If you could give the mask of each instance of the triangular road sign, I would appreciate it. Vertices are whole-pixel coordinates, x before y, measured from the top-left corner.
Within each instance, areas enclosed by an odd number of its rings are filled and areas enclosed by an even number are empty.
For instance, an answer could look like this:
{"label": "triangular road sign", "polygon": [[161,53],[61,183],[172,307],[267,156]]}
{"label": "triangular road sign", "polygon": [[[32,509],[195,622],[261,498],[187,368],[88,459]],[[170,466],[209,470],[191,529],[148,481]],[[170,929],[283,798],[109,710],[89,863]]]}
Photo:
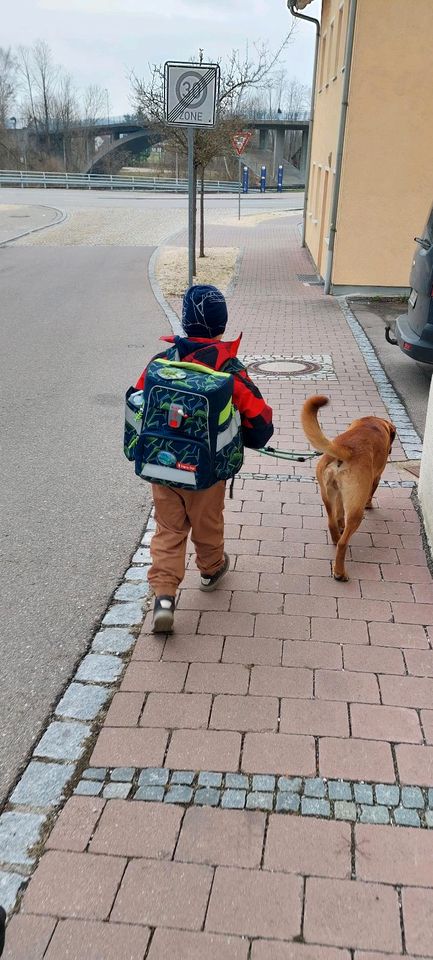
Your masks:
{"label": "triangular road sign", "polygon": [[253,135],[253,131],[240,131],[234,135],[232,140],[232,144],[238,156],[242,154],[248,145]]}

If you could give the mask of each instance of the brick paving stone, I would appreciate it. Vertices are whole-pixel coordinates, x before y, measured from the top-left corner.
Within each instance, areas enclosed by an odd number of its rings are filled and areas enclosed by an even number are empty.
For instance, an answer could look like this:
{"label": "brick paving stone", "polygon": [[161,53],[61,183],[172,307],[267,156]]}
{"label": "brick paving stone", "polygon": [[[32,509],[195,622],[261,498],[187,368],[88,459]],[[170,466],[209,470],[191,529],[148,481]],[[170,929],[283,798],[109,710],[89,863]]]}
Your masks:
{"label": "brick paving stone", "polygon": [[335,700],[359,703],[379,703],[379,689],[376,676],[370,673],[352,672],[347,670],[343,672],[324,670],[317,670],[316,675],[315,696],[321,700]]}
{"label": "brick paving stone", "polygon": [[165,785],[168,781],[169,777],[169,771],[164,768],[148,768],[140,773],[138,782],[140,786],[154,785],[161,786]]}
{"label": "brick paving stone", "polygon": [[111,780],[115,782],[119,782],[126,783],[132,781],[135,771],[134,767],[119,767],[112,770],[111,775]]}
{"label": "brick paving stone", "polygon": [[0,900],[3,907],[6,912],[7,913],[13,909],[19,892],[27,878],[19,873],[0,870]]}
{"label": "brick paving stone", "polygon": [[[393,783],[395,779],[394,769],[390,745],[385,743],[352,738],[349,740],[323,737],[319,742],[319,766],[321,775],[328,778],[339,778],[353,780],[361,779]],[[397,746],[397,750],[403,748]]]}
{"label": "brick paving stone", "polygon": [[300,773],[308,776],[315,774],[315,750],[313,737],[303,736],[294,736],[283,734],[261,733],[246,733],[242,761],[242,768],[245,772],[266,773],[271,769],[278,774]]}
{"label": "brick paving stone", "polygon": [[255,627],[254,632],[256,636],[295,640],[308,640],[310,635],[309,620],[307,616],[291,616],[280,614],[258,614],[255,619]]}
{"label": "brick paving stone", "polygon": [[129,727],[137,726],[143,705],[145,696],[141,693],[125,693],[119,692],[115,694],[110,706],[105,720],[106,726],[121,727]]}
{"label": "brick paving stone", "polygon": [[309,641],[285,641],[283,644],[283,656],[282,660],[283,666],[296,667],[319,668],[341,670],[342,666],[342,657],[341,648],[339,644],[313,642]]}
{"label": "brick paving stone", "polygon": [[264,869],[307,875],[346,878],[351,876],[351,838],[349,825],[332,821],[306,820],[300,817],[282,817],[272,814],[269,819],[265,850]]}
{"label": "brick paving stone", "polygon": [[433,604],[421,603],[405,603],[393,602],[392,607],[395,620],[397,623],[430,625],[433,624]]}
{"label": "brick paving stone", "polygon": [[402,564],[404,565],[394,566],[386,565],[383,567],[382,574],[384,580],[412,583],[430,583],[431,577],[428,568],[412,565]]}
{"label": "brick paving stone", "polygon": [[140,859],[131,861],[128,865],[112,910],[111,919],[123,923],[137,923],[158,926],[178,927],[182,929],[200,930],[204,921],[212,880],[213,872],[211,868],[203,865],[175,862],[156,861]]}
{"label": "brick paving stone", "polygon": [[109,783],[103,788],[102,795],[104,799],[124,799],[128,798],[132,788],[132,783]]}
{"label": "brick paving stone", "polygon": [[164,798],[164,787],[160,786],[142,786],[144,787],[139,787],[134,796],[134,800],[139,801],[153,802],[154,801],[162,801]]}
{"label": "brick paving stone", "polygon": [[379,679],[383,703],[409,707],[431,707],[433,700],[433,679],[416,677],[389,677],[381,676]]}
{"label": "brick paving stone", "polygon": [[198,777],[198,784],[199,786],[220,788],[222,784],[222,774],[209,771],[201,771]]}
{"label": "brick paving stone", "polygon": [[328,800],[308,797],[304,797],[301,801],[301,812],[303,816],[316,816],[329,817],[331,812],[330,804]]}
{"label": "brick paving stone", "polygon": [[241,554],[237,556],[236,563],[236,571],[249,573],[254,572],[272,572],[279,573],[282,571],[283,563],[283,559],[277,556],[273,557],[267,556],[246,556]]}
{"label": "brick paving stone", "polygon": [[354,795],[355,799],[358,803],[371,805],[374,801],[373,790],[372,786],[369,784],[362,783],[354,784]]}
{"label": "brick paving stone", "polygon": [[[284,943],[268,940],[255,940],[252,945],[251,960],[351,960],[348,951],[318,946],[310,946],[306,944],[298,943]],[[358,960],[368,960],[365,954]],[[397,958],[391,958],[387,957],[386,960],[397,960]],[[376,959],[378,960],[384,960],[383,956]]]}
{"label": "brick paving stone", "polygon": [[77,785],[74,790],[74,795],[79,796],[91,796],[95,797],[100,795],[102,791],[102,784],[95,781],[81,780]]}
{"label": "brick paving stone", "polygon": [[280,728],[281,732],[299,734],[312,734],[322,736],[330,736],[349,737],[348,709],[346,703],[326,701],[283,699],[281,703],[281,719]]}
{"label": "brick paving stone", "polygon": [[284,596],[276,592],[270,593],[259,592],[251,593],[245,591],[233,592],[233,595],[230,609],[233,611],[243,611],[263,614],[267,613],[274,614],[283,612]]}
{"label": "brick paving stone", "polygon": [[234,636],[252,636],[254,632],[254,617],[251,613],[223,612],[211,612],[202,614],[199,626],[199,634],[211,634]]}
{"label": "brick paving stone", "polygon": [[304,796],[311,797],[322,798],[326,796],[327,789],[327,785],[322,778],[306,778],[304,785]]}
{"label": "brick paving stone", "polygon": [[308,878],[306,884],[306,900],[304,924],[304,935],[306,940],[343,947],[401,952],[401,935],[397,892],[392,888],[377,884],[369,884],[348,880]]}
{"label": "brick paving stone", "polygon": [[403,744],[399,744],[396,748],[396,757],[400,780],[404,784],[410,785],[416,783],[424,786],[428,786],[433,783],[433,747]]}
{"label": "brick paving stone", "polygon": [[107,803],[88,849],[93,853],[103,853],[119,855],[127,857],[143,857],[157,859],[171,859],[174,850],[181,822],[182,809],[169,807],[159,803],[151,804],[130,803],[125,800],[114,800]]}
{"label": "brick paving stone", "polygon": [[418,714],[414,709],[377,705],[351,704],[350,709],[352,732],[352,736],[375,740],[384,740],[392,742],[401,742],[422,743],[422,734]]}
{"label": "brick paving stone", "polygon": [[328,781],[328,795],[330,800],[352,801],[352,789],[351,784],[344,781]]}
{"label": "brick paving stone", "polygon": [[[417,955],[428,956],[433,956],[433,926],[431,920],[433,909],[433,890],[408,888],[402,891],[403,917],[407,950]],[[412,830],[410,835],[415,836]]]}
{"label": "brick paving stone", "polygon": [[405,652],[405,658],[409,674],[421,677],[433,677],[433,650],[427,651],[418,651],[409,650]]}
{"label": "brick paving stone", "polygon": [[372,806],[361,806],[361,815],[360,819],[361,823],[376,824],[388,824],[390,820],[388,808],[384,806],[376,805]]}
{"label": "brick paving stone", "polygon": [[234,637],[235,638],[227,637],[225,641],[222,657],[222,662],[233,663],[239,663],[247,665],[281,665],[283,640],[282,639],[253,637],[252,638]]}
{"label": "brick paving stone", "polygon": [[107,688],[90,684],[81,684],[73,682],[70,684],[55,710],[56,715],[73,719],[82,720],[93,720],[102,708],[110,694]]}
{"label": "brick paving stone", "polygon": [[403,786],[401,792],[402,805],[407,808],[424,809],[424,798],[422,792],[419,787],[411,787]]}
{"label": "brick paving stone", "polygon": [[98,960],[102,957],[106,960],[117,960],[121,957],[127,956],[129,960],[141,960],[147,947],[150,931],[144,927],[123,925],[90,921],[65,920],[59,922],[45,957],[49,960],[81,960],[85,956],[87,960]]}
{"label": "brick paving stone", "polygon": [[114,728],[105,727],[101,731],[90,759],[93,765],[103,765],[112,767],[123,766],[145,767],[162,763],[168,736],[167,731],[158,729]]}
{"label": "brick paving stone", "polygon": [[194,771],[174,771],[171,776],[171,784],[181,784],[190,785],[194,782],[195,775]]}
{"label": "brick paving stone", "polygon": [[277,698],[221,695],[215,696],[209,727],[222,730],[259,731],[276,731],[278,726],[279,702]]}
{"label": "brick paving stone", "polygon": [[188,692],[205,693],[246,694],[248,690],[249,678],[249,670],[246,666],[239,664],[225,664],[191,663],[186,681],[185,688]]}
{"label": "brick paving stone", "polygon": [[348,582],[340,582],[331,577],[328,576],[324,577],[310,577],[310,591],[314,596],[323,597],[345,597],[343,598],[352,597],[361,599],[361,594],[359,581],[351,578]]}
{"label": "brick paving stone", "polygon": [[347,644],[343,648],[344,666],[345,670],[387,674],[398,674],[402,675],[406,672],[402,652],[393,648],[388,648],[376,646],[372,646],[365,649],[361,647]]}
{"label": "brick paving stone", "polygon": [[191,729],[196,728],[207,728],[212,700],[211,695],[196,694],[156,693],[149,693],[140,721],[140,726],[149,727],[162,727],[171,728],[186,727]]}
{"label": "brick paving stone", "polygon": [[291,575],[287,573],[282,574],[262,573],[260,579],[259,589],[260,593],[264,593],[296,594],[300,595],[309,593],[309,578],[304,575]]}
{"label": "brick paving stone", "polygon": [[127,862],[124,858],[69,852],[65,852],[50,850],[43,856],[24,896],[23,909],[25,913],[48,914],[64,917],[90,919],[104,919],[108,917]]}
{"label": "brick paving stone", "polygon": [[218,865],[255,868],[260,867],[265,828],[265,814],[257,812],[246,813],[242,810],[226,810],[205,808],[189,808],[185,814],[175,855],[175,859],[180,861]]}
{"label": "brick paving stone", "polygon": [[397,806],[400,801],[400,790],[399,786],[379,784],[375,787],[376,802],[388,806]]}
{"label": "brick paving stone", "polygon": [[28,853],[35,845],[39,839],[40,833],[45,821],[45,816],[32,813],[22,812],[15,810],[9,810],[0,815],[0,858],[2,862],[17,865],[31,865],[35,858]]}
{"label": "brick paving stone", "polygon": [[361,581],[361,585],[362,595],[364,599],[378,599],[392,601],[413,602],[413,596],[409,584],[395,582],[389,581]]}
{"label": "brick paving stone", "polygon": [[308,669],[271,666],[253,666],[251,673],[250,694],[260,696],[295,697],[311,698],[313,693],[313,673]]}
{"label": "brick paving stone", "polygon": [[421,625],[410,625],[395,623],[380,623],[370,622],[368,628],[372,645],[393,646],[404,648],[428,648],[428,642],[425,631]]}
{"label": "brick paving stone", "polygon": [[245,790],[249,788],[249,782],[248,777],[242,774],[236,774],[228,773],[225,778],[225,786],[229,788]]}
{"label": "brick paving stone", "polygon": [[348,801],[343,801],[339,800],[334,802],[334,815],[336,820],[356,821],[357,813],[356,804],[352,802]]}
{"label": "brick paving stone", "polygon": [[339,617],[357,619],[368,621],[391,621],[392,617],[392,611],[390,602],[375,600],[338,599],[338,613]]}
{"label": "brick paving stone", "polygon": [[[92,652],[101,653],[121,653],[128,652],[136,640],[127,628],[109,628],[99,630],[95,636],[92,645]],[[147,591],[147,586],[142,583],[129,584],[123,584],[120,589],[138,589],[144,595],[143,591]]]}
{"label": "brick paving stone", "polygon": [[164,799],[164,803],[177,803],[186,804],[190,803],[193,797],[193,789],[186,785],[174,785],[169,788],[165,794]]}
{"label": "brick paving stone", "polygon": [[199,589],[188,589],[182,588],[180,592],[177,604],[177,610],[219,610],[228,611],[230,607],[231,593],[227,590],[223,589],[216,591],[209,597]]}
{"label": "brick paving stone", "polygon": [[166,661],[192,663],[196,661],[201,662],[218,662],[221,658],[224,641],[223,636],[202,636],[186,634],[182,635],[178,633],[176,623],[176,632],[173,636],[169,636],[165,643],[162,655],[162,661]]}
{"label": "brick paving stone", "polygon": [[148,960],[166,960],[171,957],[175,960],[203,960],[204,956],[208,960],[247,960],[249,948],[249,942],[239,937],[226,936],[204,933],[192,933],[184,931],[158,928],[155,932],[148,956]]}
{"label": "brick paving stone", "polygon": [[302,779],[298,777],[292,778],[280,776],[277,783],[278,789],[281,791],[300,792],[302,787]]}
{"label": "brick paving stone", "polygon": [[75,680],[79,682],[84,682],[105,683],[110,684],[116,682],[122,673],[124,666],[123,660],[119,657],[107,654],[104,655],[91,653],[83,658],[75,676]]}
{"label": "brick paving stone", "polygon": [[94,832],[96,825],[105,805],[102,799],[87,797],[79,797],[73,796],[68,801],[59,816],[46,842],[46,849],[53,849],[80,852],[85,850],[90,839]]}
{"label": "brick paving stone", "polygon": [[27,916],[22,914],[16,915],[11,918],[7,928],[6,945],[3,960],[41,960],[45,954],[45,950],[51,938],[57,921],[49,917]]}
{"label": "brick paving stone", "polygon": [[235,789],[227,789],[222,793],[221,804],[222,809],[244,809],[247,795],[245,790]]}
{"label": "brick paving stone", "polygon": [[48,807],[57,805],[63,796],[63,792],[75,769],[73,764],[44,763],[40,761],[31,761],[21,777],[10,798],[12,803],[29,805],[36,807]]}
{"label": "brick paving stone", "polygon": [[273,807],[273,793],[256,791],[252,791],[247,795],[246,804],[246,808],[249,810],[263,810],[272,811]]}
{"label": "brick paving stone", "polygon": [[183,688],[187,672],[187,666],[183,663],[143,662],[132,661],[127,668],[121,686],[121,691],[144,692],[152,691],[165,692],[180,692]]}
{"label": "brick paving stone", "polygon": [[220,799],[220,790],[209,787],[204,787],[196,791],[194,799],[194,803],[197,805],[214,807],[218,806]]}
{"label": "brick paving stone", "polygon": [[355,829],[356,843],[356,876],[360,879],[406,886],[433,886],[433,834],[404,828],[393,831],[386,827],[357,825]]}
{"label": "brick paving stone", "polygon": [[161,643],[161,636],[147,633],[142,631],[139,636],[132,651],[132,660],[153,661],[160,661],[165,644],[163,640]]}
{"label": "brick paving stone", "polygon": [[311,621],[311,639],[314,641],[325,642],[360,644],[367,645],[369,642],[367,624],[359,620],[352,621],[340,619],[336,620],[332,620],[320,617],[313,617]]}
{"label": "brick paving stone", "polygon": [[49,726],[39,742],[33,752],[34,756],[62,760],[78,760],[84,751],[86,742],[91,732],[91,728],[88,724],[66,721],[62,722],[58,721],[53,721]]}
{"label": "brick paving stone", "polygon": [[277,812],[298,812],[300,807],[300,798],[298,794],[287,792],[278,792],[276,802],[275,808]]}
{"label": "brick paving stone", "polygon": [[216,771],[238,771],[241,742],[241,736],[238,732],[218,731],[200,731],[179,730],[173,732],[168,751],[166,762],[169,767],[173,768],[212,769]]}
{"label": "brick paving stone", "polygon": [[429,744],[433,744],[433,710],[421,710],[420,713],[421,721],[424,732],[426,742]]}
{"label": "brick paving stone", "polygon": [[419,815],[416,811],[402,807],[396,807],[393,812],[394,819],[396,824],[402,826],[420,827],[420,819]]}
{"label": "brick paving stone", "polygon": [[206,920],[206,929],[215,932],[256,937],[272,937],[276,939],[292,939],[300,934],[302,894],[302,882],[300,878],[278,873],[272,873],[223,867],[217,867]]}
{"label": "brick paving stone", "polygon": [[82,772],[82,778],[92,780],[99,781],[103,782],[106,778],[108,771],[106,767],[89,767]]}
{"label": "brick paving stone", "polygon": [[[176,635],[187,634],[192,634],[196,631],[200,617],[200,613],[197,611],[179,610],[176,614]],[[152,633],[152,614],[150,611],[146,617],[143,626],[143,635]]]}

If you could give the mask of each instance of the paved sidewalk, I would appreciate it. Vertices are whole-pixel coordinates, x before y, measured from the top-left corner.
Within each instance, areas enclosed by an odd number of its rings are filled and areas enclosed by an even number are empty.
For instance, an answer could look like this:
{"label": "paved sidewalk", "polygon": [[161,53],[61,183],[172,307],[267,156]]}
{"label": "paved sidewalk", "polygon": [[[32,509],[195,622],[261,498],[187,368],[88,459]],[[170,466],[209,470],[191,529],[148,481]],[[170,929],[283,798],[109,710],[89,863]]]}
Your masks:
{"label": "paved sidewalk", "polygon": [[[226,545],[233,567],[218,592],[201,594],[192,557],[179,599],[175,634],[166,640],[151,635],[148,615],[76,791],[62,810],[8,932],[7,960],[199,960],[395,960],[399,956],[433,958],[433,589],[407,473],[389,463],[374,505],[352,542],[348,557],[349,583],[338,583],[330,577],[333,552],[311,464],[290,464],[248,453],[233,501],[226,501]],[[209,229],[208,244],[239,245],[243,250],[239,278],[230,302],[230,336],[244,330],[242,353],[251,358],[291,356],[313,359],[322,371],[320,379],[262,379],[258,383],[274,407],[277,445],[306,449],[298,412],[305,396],[322,391],[331,398],[321,420],[331,436],[360,414],[388,415],[339,304],[297,278],[312,273],[310,258],[300,247],[296,216],[248,229]],[[146,561],[151,525],[135,563],[138,570]],[[392,453],[395,463],[406,458],[399,438]]]}

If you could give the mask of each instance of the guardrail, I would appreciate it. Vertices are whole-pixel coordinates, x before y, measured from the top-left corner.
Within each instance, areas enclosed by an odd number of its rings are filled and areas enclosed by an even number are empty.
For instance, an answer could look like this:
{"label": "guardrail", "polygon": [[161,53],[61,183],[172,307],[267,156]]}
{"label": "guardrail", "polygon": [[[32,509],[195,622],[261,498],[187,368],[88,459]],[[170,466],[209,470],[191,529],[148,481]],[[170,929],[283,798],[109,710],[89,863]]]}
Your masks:
{"label": "guardrail", "polygon": [[[153,178],[102,174],[58,173],[31,171],[16,171],[0,170],[0,188],[5,186],[32,187],[76,189],[85,189],[143,191],[188,193],[188,183],[187,179]],[[205,181],[205,191],[219,193],[236,192],[238,188],[238,181]]]}

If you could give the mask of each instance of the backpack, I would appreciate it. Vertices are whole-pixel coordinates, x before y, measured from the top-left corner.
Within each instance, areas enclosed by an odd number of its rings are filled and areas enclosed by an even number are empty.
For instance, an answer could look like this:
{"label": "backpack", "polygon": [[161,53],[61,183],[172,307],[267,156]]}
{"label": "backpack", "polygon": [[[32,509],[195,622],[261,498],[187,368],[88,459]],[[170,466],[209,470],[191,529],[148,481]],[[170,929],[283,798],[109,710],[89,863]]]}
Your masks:
{"label": "backpack", "polygon": [[138,391],[131,387],[126,395],[124,450],[127,459],[135,461],[135,474],[150,482],[193,490],[205,489],[219,481],[233,478],[241,468],[243,461],[243,447],[240,415],[233,405],[233,375],[201,364],[163,357],[152,360],[147,367],[144,391]]}

